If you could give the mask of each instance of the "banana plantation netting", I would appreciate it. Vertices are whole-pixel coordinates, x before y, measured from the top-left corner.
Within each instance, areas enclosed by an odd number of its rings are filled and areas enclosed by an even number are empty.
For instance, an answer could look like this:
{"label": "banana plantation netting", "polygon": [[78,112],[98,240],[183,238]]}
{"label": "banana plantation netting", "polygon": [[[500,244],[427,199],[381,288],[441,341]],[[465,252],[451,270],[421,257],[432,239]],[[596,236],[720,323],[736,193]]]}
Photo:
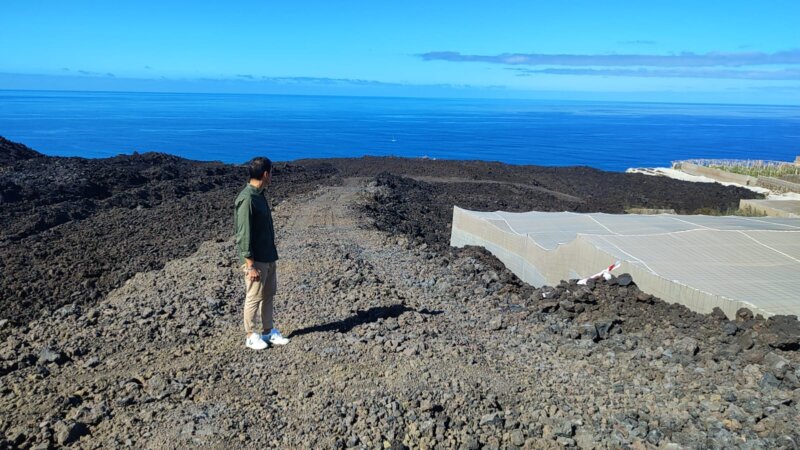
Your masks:
{"label": "banana plantation netting", "polygon": [[781,314],[800,314],[800,219],[766,217],[657,215],[627,215],[532,212],[522,213],[470,211],[454,207],[451,245],[459,247],[467,245],[481,246],[491,252],[522,280],[535,286],[554,285],[563,280],[599,276],[613,267],[612,274],[630,273],[640,289],[667,301],[680,303],[698,312],[707,313],[719,306],[731,319],[739,308],[746,307],[765,316]]}

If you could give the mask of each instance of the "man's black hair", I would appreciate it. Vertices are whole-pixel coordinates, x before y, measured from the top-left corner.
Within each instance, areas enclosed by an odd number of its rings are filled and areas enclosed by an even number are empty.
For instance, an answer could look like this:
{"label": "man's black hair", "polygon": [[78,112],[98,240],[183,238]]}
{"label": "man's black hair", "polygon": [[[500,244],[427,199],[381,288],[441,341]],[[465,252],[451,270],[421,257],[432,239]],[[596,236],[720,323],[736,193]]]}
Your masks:
{"label": "man's black hair", "polygon": [[270,159],[266,157],[255,157],[249,161],[247,165],[249,178],[252,179],[261,179],[264,173],[271,171],[272,167],[272,163]]}

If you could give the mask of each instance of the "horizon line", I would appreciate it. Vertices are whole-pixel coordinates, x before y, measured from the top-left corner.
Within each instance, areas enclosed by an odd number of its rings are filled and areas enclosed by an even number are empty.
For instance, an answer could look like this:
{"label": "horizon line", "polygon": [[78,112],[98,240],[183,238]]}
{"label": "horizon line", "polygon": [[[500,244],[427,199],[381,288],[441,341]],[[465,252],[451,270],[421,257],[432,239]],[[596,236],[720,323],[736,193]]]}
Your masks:
{"label": "horizon line", "polygon": [[[57,92],[119,94],[181,95],[210,95],[233,96],[260,96],[283,97],[323,97],[356,98],[438,100],[459,100],[526,101],[545,102],[549,101],[582,103],[616,103],[639,104],[687,105],[728,106],[752,106],[775,107],[800,107],[800,103],[751,103],[733,102],[729,103],[719,102],[656,101],[652,100],[605,100],[527,97],[523,98],[495,97],[460,97],[438,96],[415,96],[356,94],[326,94],[270,93],[218,92],[194,91],[190,92],[180,91],[156,91],[81,89],[11,89],[0,87],[0,92]],[[597,94],[614,94],[619,92],[611,92],[609,93],[594,93]],[[654,93],[658,93],[661,91],[648,91]],[[534,93],[539,91],[525,91]]]}

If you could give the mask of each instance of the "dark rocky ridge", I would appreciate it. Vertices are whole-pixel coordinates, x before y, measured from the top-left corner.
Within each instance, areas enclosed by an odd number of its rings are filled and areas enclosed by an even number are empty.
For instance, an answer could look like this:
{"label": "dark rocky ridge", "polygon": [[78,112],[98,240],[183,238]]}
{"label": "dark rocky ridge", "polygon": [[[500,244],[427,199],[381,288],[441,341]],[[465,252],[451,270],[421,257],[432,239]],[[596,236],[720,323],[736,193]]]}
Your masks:
{"label": "dark rocky ridge", "polygon": [[[445,195],[457,205],[467,207],[470,200],[481,209],[490,208],[517,211],[532,210],[622,213],[628,208],[673,209],[680,214],[694,214],[714,211],[718,213],[737,209],[741,198],[761,198],[759,194],[744,188],[727,187],[716,183],[692,183],[663,177],[617,172],[607,172],[584,166],[552,167],[521,165],[510,165],[496,162],[413,159],[390,157],[364,157],[319,160],[298,160],[296,164],[329,164],[338,170],[341,177],[377,177],[383,173],[422,180],[422,190],[431,184],[439,189],[431,192],[434,196]],[[530,196],[537,197],[532,200],[525,200]]]}
{"label": "dark rocky ridge", "polygon": [[18,161],[35,158],[42,157],[42,154],[22,144],[10,141],[1,136],[0,137],[0,167],[8,165]]}

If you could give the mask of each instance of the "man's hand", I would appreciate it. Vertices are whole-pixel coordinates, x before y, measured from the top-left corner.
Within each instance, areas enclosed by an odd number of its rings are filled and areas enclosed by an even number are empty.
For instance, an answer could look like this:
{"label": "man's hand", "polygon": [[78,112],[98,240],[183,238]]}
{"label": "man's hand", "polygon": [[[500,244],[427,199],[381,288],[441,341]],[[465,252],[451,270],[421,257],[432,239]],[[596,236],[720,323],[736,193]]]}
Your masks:
{"label": "man's hand", "polygon": [[248,280],[251,281],[258,281],[260,278],[260,271],[253,266],[252,266],[246,269],[246,275]]}
{"label": "man's hand", "polygon": [[250,281],[258,281],[260,278],[260,272],[255,266],[255,261],[250,258],[245,258],[244,270],[246,275],[246,278]]}

